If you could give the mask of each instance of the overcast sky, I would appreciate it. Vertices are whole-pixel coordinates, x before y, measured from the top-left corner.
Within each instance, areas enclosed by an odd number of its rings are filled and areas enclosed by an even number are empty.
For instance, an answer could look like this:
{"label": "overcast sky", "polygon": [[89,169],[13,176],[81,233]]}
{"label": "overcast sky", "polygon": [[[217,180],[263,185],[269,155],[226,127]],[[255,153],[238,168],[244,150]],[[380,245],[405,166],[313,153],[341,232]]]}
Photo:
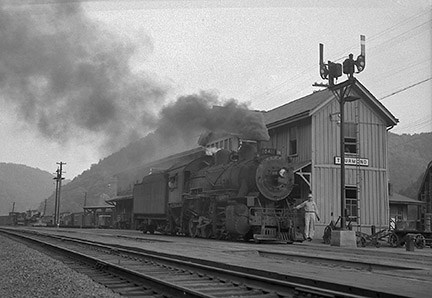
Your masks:
{"label": "overcast sky", "polygon": [[268,110],[309,94],[318,89],[311,84],[321,81],[318,65],[318,46],[324,43],[324,59],[340,63],[352,52],[356,58],[360,53],[360,34],[366,35],[366,69],[356,76],[401,122],[390,131],[398,134],[432,132],[432,1],[156,1],[84,1],[77,4],[73,1],[44,0],[24,1],[0,0],[0,139],[0,162],[18,163],[54,172],[58,161],[65,162],[66,178],[71,179],[101,159],[151,130],[161,107],[181,96],[209,90],[223,98],[247,102],[252,109]]}

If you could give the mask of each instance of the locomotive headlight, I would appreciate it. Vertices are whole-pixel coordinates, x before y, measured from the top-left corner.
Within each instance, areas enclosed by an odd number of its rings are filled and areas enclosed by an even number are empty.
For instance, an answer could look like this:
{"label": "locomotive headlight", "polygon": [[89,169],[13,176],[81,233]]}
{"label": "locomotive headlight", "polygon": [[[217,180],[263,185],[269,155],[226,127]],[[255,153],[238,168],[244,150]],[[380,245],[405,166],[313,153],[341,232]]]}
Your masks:
{"label": "locomotive headlight", "polygon": [[281,178],[285,178],[286,174],[287,174],[287,170],[283,168],[281,169],[280,169],[278,173]]}

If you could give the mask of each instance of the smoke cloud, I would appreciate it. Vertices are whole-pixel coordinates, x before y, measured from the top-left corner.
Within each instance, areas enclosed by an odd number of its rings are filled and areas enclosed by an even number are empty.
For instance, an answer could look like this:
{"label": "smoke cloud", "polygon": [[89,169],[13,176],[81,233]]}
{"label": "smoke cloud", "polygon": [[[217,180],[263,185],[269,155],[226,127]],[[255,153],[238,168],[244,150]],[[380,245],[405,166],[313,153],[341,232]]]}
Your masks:
{"label": "smoke cloud", "polygon": [[[247,106],[232,99],[224,101],[215,94],[208,92],[179,97],[174,103],[166,104],[167,88],[144,73],[133,73],[129,64],[137,49],[137,45],[123,37],[114,35],[86,16],[80,4],[75,1],[61,4],[43,5],[35,12],[27,5],[0,5],[0,98],[18,111],[19,117],[32,127],[36,127],[42,136],[60,143],[66,143],[71,139],[77,139],[88,134],[103,138],[105,153],[111,153],[124,146],[129,159],[127,164],[156,158],[196,147],[198,138],[205,131],[236,134],[246,139],[269,140],[262,113],[250,111]],[[148,37],[145,43],[148,53],[154,48]]]}
{"label": "smoke cloud", "polygon": [[[31,126],[36,127],[42,136],[60,143],[66,143],[72,138],[79,138],[84,134],[92,133],[104,139],[104,147],[112,150],[142,136],[156,125],[156,112],[164,103],[167,88],[143,73],[133,73],[128,62],[136,52],[137,46],[133,43],[111,33],[87,17],[79,3],[66,3],[38,6],[37,11],[30,5],[15,5],[11,1],[9,6],[0,4],[0,98],[18,112],[18,117]],[[144,44],[150,53],[153,47],[149,37]]]}
{"label": "smoke cloud", "polygon": [[244,139],[261,140],[269,140],[269,137],[262,113],[249,110],[247,104],[243,103],[239,103],[233,99],[225,100],[220,98],[214,93],[202,91],[198,94],[189,95],[180,97],[174,102],[165,106],[160,112],[157,127],[155,131],[124,149],[128,158],[128,164],[133,165],[150,161],[197,147],[199,145],[205,145],[205,138],[199,138],[205,132],[209,132],[221,134],[226,133],[236,135]]}
{"label": "smoke cloud", "polygon": [[269,137],[262,113],[249,110],[247,104],[243,103],[239,103],[233,99],[226,100],[225,102],[214,94],[206,92],[202,92],[199,94],[179,97],[176,102],[164,108],[161,112],[161,119],[157,128],[157,132],[169,138],[174,135],[182,135],[184,139],[188,139],[199,136],[204,131],[209,131],[219,133],[228,133],[237,135],[243,138],[257,140],[269,140]]}

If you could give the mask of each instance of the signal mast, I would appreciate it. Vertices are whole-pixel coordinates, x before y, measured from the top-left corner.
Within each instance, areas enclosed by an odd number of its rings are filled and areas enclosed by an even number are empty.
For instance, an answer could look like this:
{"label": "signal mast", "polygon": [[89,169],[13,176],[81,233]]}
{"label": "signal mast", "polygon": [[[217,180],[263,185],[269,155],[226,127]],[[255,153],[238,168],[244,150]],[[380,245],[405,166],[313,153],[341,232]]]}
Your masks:
{"label": "signal mast", "polygon": [[[350,102],[360,99],[356,97],[349,95],[351,88],[356,81],[354,77],[354,73],[359,73],[363,71],[365,67],[365,35],[360,36],[361,53],[358,55],[356,60],[353,59],[353,53],[349,54],[348,58],[342,64],[329,61],[325,64],[323,59],[324,45],[320,43],[319,48],[320,62],[319,60],[320,75],[323,80],[328,80],[328,85],[324,84],[314,84],[314,86],[327,87],[334,93],[340,104],[340,150],[341,160],[340,164],[341,168],[340,186],[341,206],[341,224],[340,228],[342,232],[339,236],[339,240],[343,237],[342,234],[346,229],[346,218],[347,214],[345,196],[345,151],[344,128],[344,106],[345,102]],[[335,80],[342,76],[342,73],[346,74],[348,78],[346,81],[335,85]]]}

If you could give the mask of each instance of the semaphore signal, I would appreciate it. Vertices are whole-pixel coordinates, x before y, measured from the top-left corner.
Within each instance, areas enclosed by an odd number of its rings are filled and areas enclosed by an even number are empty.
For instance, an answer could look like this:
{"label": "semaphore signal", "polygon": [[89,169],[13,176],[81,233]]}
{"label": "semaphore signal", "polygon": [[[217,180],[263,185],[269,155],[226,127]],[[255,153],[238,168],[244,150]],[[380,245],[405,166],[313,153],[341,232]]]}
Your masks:
{"label": "semaphore signal", "polygon": [[[319,46],[319,53],[320,59],[319,63],[320,69],[320,75],[322,79],[329,81],[329,86],[334,86],[334,81],[341,77],[343,72],[345,74],[349,77],[347,78],[352,78],[354,73],[359,73],[363,71],[365,67],[365,36],[361,34],[360,38],[361,52],[355,61],[353,58],[353,54],[349,54],[349,56],[342,64],[329,61],[325,65],[324,60],[324,45],[320,43]],[[322,85],[316,85],[319,86],[324,86]],[[357,69],[357,71],[354,70]]]}

